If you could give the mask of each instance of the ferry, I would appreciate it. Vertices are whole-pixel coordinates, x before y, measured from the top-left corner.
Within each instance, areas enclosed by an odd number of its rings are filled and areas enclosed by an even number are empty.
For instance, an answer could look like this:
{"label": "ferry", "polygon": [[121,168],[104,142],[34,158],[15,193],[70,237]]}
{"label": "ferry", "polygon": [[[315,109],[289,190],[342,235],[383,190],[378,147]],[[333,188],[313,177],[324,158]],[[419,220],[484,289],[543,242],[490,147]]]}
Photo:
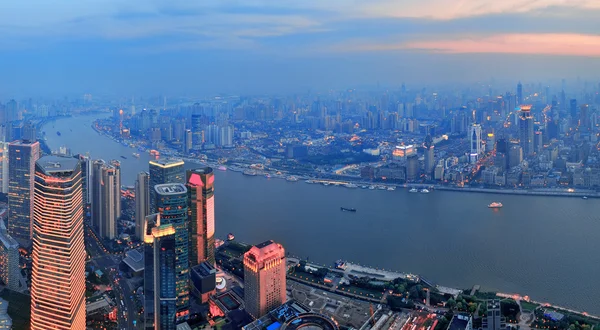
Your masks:
{"label": "ferry", "polygon": [[287,181],[292,182],[297,182],[298,180],[299,179],[294,176],[290,176],[286,178]]}
{"label": "ferry", "polygon": [[498,202],[493,202],[487,206],[489,207],[487,208],[501,208],[503,207],[502,203]]}
{"label": "ferry", "polygon": [[422,188],[421,193],[428,193],[431,192],[427,189],[423,189]]}
{"label": "ferry", "polygon": [[256,176],[257,174],[257,172],[252,170],[247,170],[243,171],[244,176],[245,175],[252,176]]}
{"label": "ferry", "polygon": [[361,189],[366,189],[369,187],[367,185],[363,185],[362,184]]}
{"label": "ferry", "polygon": [[324,187],[325,186],[329,186],[331,184],[327,182],[323,182]]}
{"label": "ferry", "polygon": [[226,167],[221,165],[221,167],[220,165],[217,169],[221,171],[227,171],[227,168]]}
{"label": "ferry", "polygon": [[411,193],[418,193],[418,189],[414,188],[413,188],[408,191]]}
{"label": "ferry", "polygon": [[587,196],[583,196],[582,199],[586,200],[589,198]]}
{"label": "ferry", "polygon": [[348,183],[344,185],[345,187],[350,188],[357,188],[358,186],[352,183]]}
{"label": "ferry", "polygon": [[235,238],[233,234],[234,233],[229,233],[227,236],[227,240],[229,241],[233,241]]}
{"label": "ferry", "polygon": [[390,191],[395,191],[396,189],[396,187],[392,186],[390,187],[388,187],[387,190]]}
{"label": "ferry", "polygon": [[368,189],[370,190],[374,190],[375,188],[375,186],[371,185],[371,187],[370,185]]}
{"label": "ferry", "polygon": [[354,208],[349,208],[341,207],[341,209],[340,207],[341,211],[355,212],[358,211]]}
{"label": "ferry", "polygon": [[138,153],[134,153],[136,152],[132,153],[132,155],[136,158],[140,158],[140,154]]}

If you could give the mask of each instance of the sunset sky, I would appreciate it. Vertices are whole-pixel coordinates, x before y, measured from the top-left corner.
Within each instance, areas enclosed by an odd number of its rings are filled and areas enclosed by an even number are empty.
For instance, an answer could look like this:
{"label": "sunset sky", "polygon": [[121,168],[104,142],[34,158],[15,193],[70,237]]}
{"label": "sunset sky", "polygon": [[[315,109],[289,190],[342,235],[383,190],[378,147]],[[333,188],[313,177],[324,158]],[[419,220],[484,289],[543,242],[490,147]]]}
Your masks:
{"label": "sunset sky", "polygon": [[5,78],[0,81],[0,100],[14,94],[41,93],[125,93],[207,94],[219,92],[246,93],[302,91],[314,88],[341,88],[379,83],[392,85],[404,82],[429,83],[487,80],[493,77],[506,80],[536,80],[580,77],[595,78],[591,72],[600,70],[600,1],[594,0],[457,0],[326,0],[280,1],[268,0],[212,0],[194,1],[112,0],[52,1],[5,1],[0,4],[0,70]]}

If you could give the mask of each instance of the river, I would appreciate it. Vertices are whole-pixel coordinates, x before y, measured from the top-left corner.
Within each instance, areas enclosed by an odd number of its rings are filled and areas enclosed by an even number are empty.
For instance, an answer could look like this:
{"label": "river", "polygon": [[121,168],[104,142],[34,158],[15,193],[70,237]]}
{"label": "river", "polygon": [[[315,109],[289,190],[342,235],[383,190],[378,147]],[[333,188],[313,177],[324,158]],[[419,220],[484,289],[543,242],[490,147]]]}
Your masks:
{"label": "river", "polygon": [[[246,176],[239,173],[216,171],[216,235],[223,238],[232,231],[238,240],[251,243],[272,239],[281,243],[292,254],[308,258],[312,261],[329,264],[339,258],[366,265],[420,274],[441,285],[463,288],[478,284],[484,289],[528,295],[535,299],[600,315],[600,203],[595,199],[505,195],[435,191],[429,194],[412,194],[403,189],[392,191],[352,189]],[[54,150],[66,144],[75,153],[89,153],[94,158],[117,159],[122,162],[122,184],[132,185],[138,172],[148,170],[149,155],[144,152],[138,160],[130,155],[137,150],[122,145],[96,133],[90,126],[97,115],[59,119],[46,125],[47,143]],[[501,201],[505,206],[498,210],[487,209],[491,201]],[[341,212],[340,206],[356,208],[357,213]],[[187,164],[188,169],[198,165]]]}

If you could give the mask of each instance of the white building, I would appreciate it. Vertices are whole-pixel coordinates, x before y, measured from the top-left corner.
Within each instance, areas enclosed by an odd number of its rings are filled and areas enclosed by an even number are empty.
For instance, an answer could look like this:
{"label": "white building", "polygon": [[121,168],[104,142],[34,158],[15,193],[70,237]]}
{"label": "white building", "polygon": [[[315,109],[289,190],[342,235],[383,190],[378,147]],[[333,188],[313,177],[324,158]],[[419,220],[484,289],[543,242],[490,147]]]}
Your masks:
{"label": "white building", "polygon": [[469,159],[471,163],[475,163],[483,153],[482,146],[482,141],[481,137],[482,131],[481,125],[477,124],[473,124],[471,128],[470,135],[470,146],[471,144]]}

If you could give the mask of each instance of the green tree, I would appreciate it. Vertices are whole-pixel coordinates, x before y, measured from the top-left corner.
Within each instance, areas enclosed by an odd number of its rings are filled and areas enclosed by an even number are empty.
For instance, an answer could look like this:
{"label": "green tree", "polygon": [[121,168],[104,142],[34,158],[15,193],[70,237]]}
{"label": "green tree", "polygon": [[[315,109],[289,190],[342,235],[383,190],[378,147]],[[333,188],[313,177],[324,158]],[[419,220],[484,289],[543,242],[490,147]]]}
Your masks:
{"label": "green tree", "polygon": [[455,300],[452,298],[450,298],[446,303],[446,307],[450,309],[451,309],[455,308],[457,304]]}

